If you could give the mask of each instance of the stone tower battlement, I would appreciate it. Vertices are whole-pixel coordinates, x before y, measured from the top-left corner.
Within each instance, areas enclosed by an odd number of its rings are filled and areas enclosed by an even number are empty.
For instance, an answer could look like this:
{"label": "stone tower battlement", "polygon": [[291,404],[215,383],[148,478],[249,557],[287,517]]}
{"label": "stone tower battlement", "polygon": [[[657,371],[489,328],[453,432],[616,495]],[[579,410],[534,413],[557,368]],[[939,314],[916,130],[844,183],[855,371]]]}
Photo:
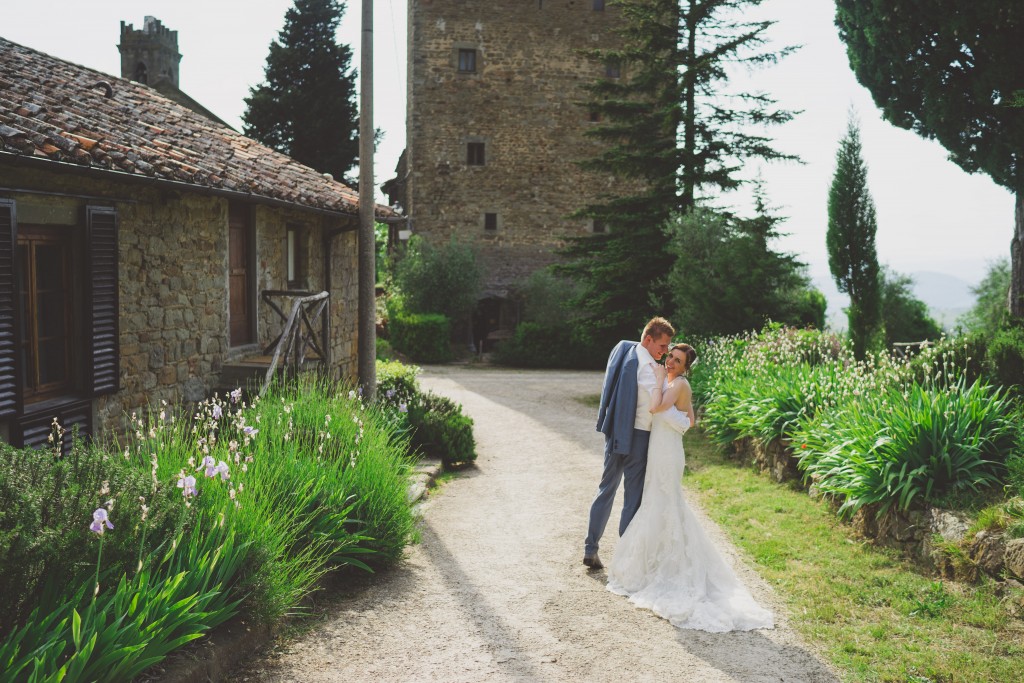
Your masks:
{"label": "stone tower battlement", "polygon": [[145,16],[143,29],[136,30],[132,24],[121,21],[120,40],[118,47],[121,54],[121,76],[145,84],[156,86],[163,82],[168,82],[176,88],[179,88],[179,64],[182,56],[178,50],[178,32],[165,27],[159,20],[151,16]]}

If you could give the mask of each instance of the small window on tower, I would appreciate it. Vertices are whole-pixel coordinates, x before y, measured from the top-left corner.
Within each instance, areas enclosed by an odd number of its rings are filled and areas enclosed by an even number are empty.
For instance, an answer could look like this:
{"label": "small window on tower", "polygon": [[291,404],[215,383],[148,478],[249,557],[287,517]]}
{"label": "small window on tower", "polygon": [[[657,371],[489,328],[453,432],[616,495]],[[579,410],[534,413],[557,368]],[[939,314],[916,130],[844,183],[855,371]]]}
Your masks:
{"label": "small window on tower", "polygon": [[615,59],[608,60],[605,65],[605,74],[607,78],[616,79],[621,77],[621,63]]}
{"label": "small window on tower", "polygon": [[605,0],[593,0],[592,7],[594,11],[604,11],[605,7]]}
{"label": "small window on tower", "polygon": [[606,226],[604,220],[597,218],[592,219],[592,223],[591,227],[594,234],[603,234],[607,232]]}
{"label": "small window on tower", "polygon": [[461,47],[458,51],[458,71],[461,73],[475,73],[477,70],[477,51],[474,49],[463,49]]}
{"label": "small window on tower", "polygon": [[469,142],[467,145],[467,165],[476,166],[481,166],[485,164],[485,143],[481,142]]}
{"label": "small window on tower", "polygon": [[495,213],[484,213],[484,227],[485,231],[493,232],[497,230],[498,226],[498,215]]}

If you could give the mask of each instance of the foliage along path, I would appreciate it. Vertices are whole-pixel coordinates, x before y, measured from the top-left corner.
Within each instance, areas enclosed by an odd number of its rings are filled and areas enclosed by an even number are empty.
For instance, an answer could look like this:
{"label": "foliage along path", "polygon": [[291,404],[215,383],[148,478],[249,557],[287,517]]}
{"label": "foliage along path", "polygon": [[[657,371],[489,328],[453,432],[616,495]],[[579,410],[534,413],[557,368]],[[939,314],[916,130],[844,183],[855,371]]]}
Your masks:
{"label": "foliage along path", "polygon": [[[433,493],[423,508],[420,543],[411,548],[403,565],[368,582],[365,586],[322,607],[326,616],[304,635],[236,673],[235,681],[560,681],[683,680],[693,683],[726,681],[789,682],[837,681],[837,677],[789,629],[769,588],[752,571],[740,565],[718,529],[704,521],[756,597],[776,611],[777,629],[761,632],[717,634],[681,630],[604,589],[605,571],[588,572],[581,562],[587,512],[602,469],[603,437],[594,430],[594,410],[574,400],[600,391],[600,372],[514,371],[447,366],[427,368],[419,380],[422,388],[454,398],[474,420],[479,457],[478,463]],[[613,556],[618,502],[600,551],[606,563]]]}

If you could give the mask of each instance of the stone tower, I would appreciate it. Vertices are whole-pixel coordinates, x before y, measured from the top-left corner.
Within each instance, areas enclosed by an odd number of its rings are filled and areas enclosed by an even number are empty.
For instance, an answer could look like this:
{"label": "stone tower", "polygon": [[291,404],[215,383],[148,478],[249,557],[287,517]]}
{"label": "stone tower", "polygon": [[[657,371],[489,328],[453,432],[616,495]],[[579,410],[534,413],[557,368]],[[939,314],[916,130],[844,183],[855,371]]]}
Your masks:
{"label": "stone tower", "polygon": [[582,172],[576,162],[596,155],[595,143],[582,135],[593,122],[582,86],[608,74],[604,66],[580,51],[609,45],[618,14],[602,0],[409,0],[406,180],[402,200],[412,231],[434,244],[446,244],[452,237],[474,246],[485,275],[485,295],[473,336],[515,325],[515,312],[506,302],[516,283],[558,258],[554,252],[568,236],[584,235],[596,228],[591,221],[567,216],[610,191],[610,178]]}
{"label": "stone tower", "polygon": [[167,28],[157,19],[151,16],[145,16],[143,30],[134,30],[133,25],[121,21],[120,42],[118,46],[121,56],[121,76],[160,89],[161,85],[167,84],[179,89],[179,63],[182,55],[178,52],[178,33]]}
{"label": "stone tower", "polygon": [[121,34],[118,48],[121,55],[121,77],[151,86],[161,94],[207,118],[226,126],[229,125],[207,108],[179,88],[179,63],[182,57],[178,50],[178,32],[170,30],[154,17],[145,16],[143,30],[135,30],[132,25],[121,21]]}

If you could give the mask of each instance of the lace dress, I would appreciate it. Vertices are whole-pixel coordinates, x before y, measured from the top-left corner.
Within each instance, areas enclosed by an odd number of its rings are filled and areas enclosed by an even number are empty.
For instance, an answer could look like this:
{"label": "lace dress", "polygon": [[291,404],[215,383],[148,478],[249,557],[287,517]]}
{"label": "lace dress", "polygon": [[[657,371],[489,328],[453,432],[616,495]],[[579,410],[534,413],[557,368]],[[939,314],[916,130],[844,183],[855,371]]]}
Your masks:
{"label": "lace dress", "polygon": [[714,546],[685,500],[681,483],[685,460],[681,436],[670,424],[678,415],[665,414],[677,409],[673,407],[655,415],[652,426],[643,496],[641,506],[618,543],[608,571],[608,590],[628,597],[636,606],[649,609],[679,628],[716,632],[739,631],[773,627],[773,614],[757,604]]}

